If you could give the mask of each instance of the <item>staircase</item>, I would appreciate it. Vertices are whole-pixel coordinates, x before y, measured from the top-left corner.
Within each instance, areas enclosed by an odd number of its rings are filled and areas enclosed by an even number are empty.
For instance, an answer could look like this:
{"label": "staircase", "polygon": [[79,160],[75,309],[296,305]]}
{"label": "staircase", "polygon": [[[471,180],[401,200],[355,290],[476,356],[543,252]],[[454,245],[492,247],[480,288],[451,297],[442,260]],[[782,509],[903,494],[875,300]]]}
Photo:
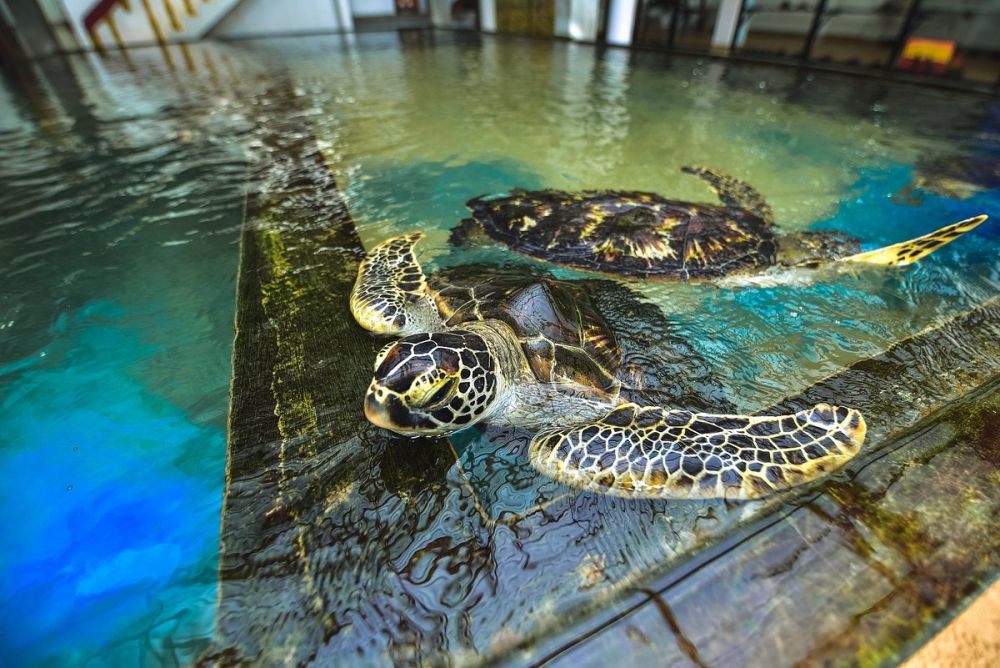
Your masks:
{"label": "staircase", "polygon": [[204,38],[212,28],[219,24],[242,0],[103,0],[84,3],[66,0],[67,8],[82,44],[90,44],[102,52],[108,44],[122,48],[129,45],[154,43],[165,44],[175,42],[195,41]]}

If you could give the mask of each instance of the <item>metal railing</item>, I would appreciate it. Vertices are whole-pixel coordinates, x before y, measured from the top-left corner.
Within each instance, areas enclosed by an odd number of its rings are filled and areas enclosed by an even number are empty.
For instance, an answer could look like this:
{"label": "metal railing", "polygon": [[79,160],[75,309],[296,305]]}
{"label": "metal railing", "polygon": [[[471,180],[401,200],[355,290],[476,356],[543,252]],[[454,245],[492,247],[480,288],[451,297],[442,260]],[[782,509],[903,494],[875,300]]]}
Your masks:
{"label": "metal railing", "polygon": [[[127,13],[132,11],[132,0],[99,0],[84,16],[83,25],[95,48],[99,51],[104,52],[104,46],[97,29],[102,25],[106,25],[111,33],[119,50],[126,46],[116,22],[114,11],[119,8]],[[194,0],[160,0],[170,29],[175,32],[183,31],[182,17],[196,17],[197,11]],[[156,42],[162,45],[167,44],[167,36],[149,0],[139,0]],[[183,6],[183,14],[174,6],[175,1]]]}

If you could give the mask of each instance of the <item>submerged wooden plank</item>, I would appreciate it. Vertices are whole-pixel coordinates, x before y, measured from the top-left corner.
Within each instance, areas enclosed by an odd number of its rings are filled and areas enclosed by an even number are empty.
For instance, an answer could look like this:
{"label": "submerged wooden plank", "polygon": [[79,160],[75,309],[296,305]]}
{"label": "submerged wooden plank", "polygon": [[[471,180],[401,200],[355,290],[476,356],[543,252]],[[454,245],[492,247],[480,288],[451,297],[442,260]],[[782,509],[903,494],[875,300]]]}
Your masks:
{"label": "submerged wooden plank", "polygon": [[793,410],[822,401],[847,403],[863,412],[869,424],[869,446],[865,451],[870,452],[878,447],[878,443],[894,433],[909,426],[949,401],[970,391],[987,381],[1000,369],[1000,297],[995,297],[977,308],[895,344],[882,354],[858,362],[775,406],[774,410]]}
{"label": "submerged wooden plank", "polygon": [[1000,511],[1000,300],[996,298],[976,310],[901,342],[877,357],[864,360],[779,404],[779,410],[846,396],[868,416],[872,437],[862,455],[843,472],[793,501],[776,517],[764,518],[704,555],[699,564],[651,583],[633,601],[600,620],[589,620],[540,657],[557,665],[598,665],[627,655],[661,665],[879,665],[896,662],[918,647],[974,594],[1000,574],[1000,538],[994,522]]}
{"label": "submerged wooden plank", "polygon": [[[222,663],[273,662],[280,656],[299,664],[316,648],[312,639],[329,633],[336,622],[323,615],[300,613],[322,605],[310,533],[302,525],[316,519],[315,508],[333,504],[346,493],[362,447],[357,436],[365,419],[356,398],[366,385],[374,343],[351,332],[346,298],[363,251],[349,215],[313,136],[301,131],[304,121],[293,113],[275,114],[273,109],[289,110],[288,95],[277,92],[258,101],[264,121],[258,133],[246,204],[238,286],[225,505],[223,513],[220,566],[220,596],[215,647],[205,660]],[[336,468],[339,475],[327,477],[322,472]]]}

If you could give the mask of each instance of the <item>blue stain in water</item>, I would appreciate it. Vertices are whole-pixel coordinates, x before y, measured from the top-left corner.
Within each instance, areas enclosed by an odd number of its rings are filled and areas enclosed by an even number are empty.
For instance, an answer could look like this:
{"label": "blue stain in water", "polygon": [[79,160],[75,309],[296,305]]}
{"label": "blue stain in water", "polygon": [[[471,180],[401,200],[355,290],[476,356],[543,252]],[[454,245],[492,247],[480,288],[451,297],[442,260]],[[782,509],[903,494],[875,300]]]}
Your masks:
{"label": "blue stain in water", "polygon": [[[210,635],[216,586],[215,575],[225,436],[220,428],[194,424],[184,413],[153,394],[134,378],[135,366],[154,350],[127,328],[125,314],[111,303],[96,303],[57,323],[54,340],[33,365],[15,364],[0,370],[7,391],[0,405],[0,425],[5,437],[0,459],[0,526],[0,604],[6,617],[0,640],[0,656],[25,665],[78,663],[98,655],[101,662],[136,659],[156,642],[156,635],[183,628],[185,637]],[[217,475],[192,474],[192,470],[218,471]]]}

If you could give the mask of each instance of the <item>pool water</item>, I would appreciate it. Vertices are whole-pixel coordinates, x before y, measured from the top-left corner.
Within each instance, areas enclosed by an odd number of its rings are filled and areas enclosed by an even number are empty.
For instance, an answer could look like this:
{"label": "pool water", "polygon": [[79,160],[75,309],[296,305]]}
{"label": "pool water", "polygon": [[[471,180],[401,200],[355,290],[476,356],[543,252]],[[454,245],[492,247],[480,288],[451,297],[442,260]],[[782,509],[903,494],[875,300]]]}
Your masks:
{"label": "pool water", "polygon": [[38,100],[16,95],[3,117],[14,121],[2,134],[0,259],[0,396],[3,431],[0,558],[0,606],[5,612],[0,648],[4,663],[27,665],[177,663],[195,657],[212,629],[217,577],[218,529],[225,460],[227,397],[238,242],[245,176],[244,121],[218,93],[200,92],[163,72],[150,76],[142,70],[94,68],[85,56],[71,59],[81,86]]}
{"label": "pool water", "polygon": [[[784,229],[838,229],[858,236],[866,249],[902,240],[974,214],[1000,212],[1000,191],[991,182],[964,200],[913,188],[928,160],[989,161],[1000,157],[1000,106],[983,97],[805,71],[558,43],[422,32],[267,40],[205,45],[38,63],[30,80],[6,81],[0,163],[0,399],[2,502],[0,606],[7,612],[0,653],[19,665],[184,664],[197,659],[210,645],[215,621],[219,527],[226,463],[226,423],[239,238],[244,218],[248,155],[258,148],[258,130],[269,123],[267,100],[275,87],[292,92],[304,125],[318,139],[366,247],[406,230],[424,230],[425,269],[481,262],[541,266],[501,248],[452,249],[447,238],[472,196],[524,187],[640,189],[689,200],[712,201],[711,193],[680,166],[706,164],[749,181],[765,195]],[[750,289],[623,280],[623,284],[662,310],[697,354],[718,371],[730,399],[742,410],[757,410],[927,327],[1000,295],[1000,229],[995,219],[909,269],[823,274],[817,282]],[[487,466],[483,437],[469,431],[454,441],[468,469]],[[495,517],[527,503],[500,490],[488,512]],[[585,278],[580,272],[554,269],[562,279]]]}

